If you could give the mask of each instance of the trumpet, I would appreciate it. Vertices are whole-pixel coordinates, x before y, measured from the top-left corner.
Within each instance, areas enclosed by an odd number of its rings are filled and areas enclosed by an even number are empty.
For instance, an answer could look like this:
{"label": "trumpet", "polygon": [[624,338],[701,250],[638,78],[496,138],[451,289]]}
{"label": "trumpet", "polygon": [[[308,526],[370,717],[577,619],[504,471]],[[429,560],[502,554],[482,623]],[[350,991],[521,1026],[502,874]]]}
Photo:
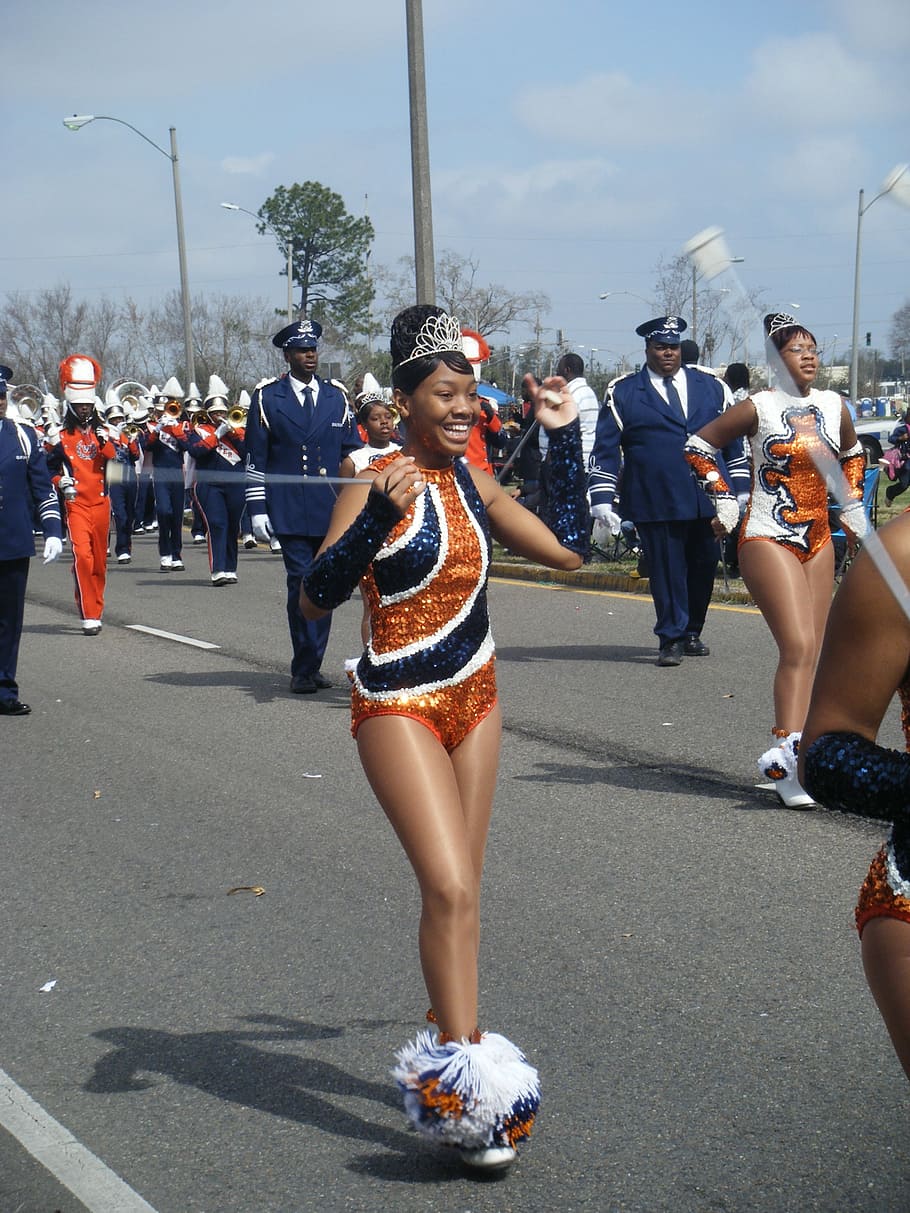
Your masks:
{"label": "trumpet", "polygon": [[192,417],[192,423],[194,427],[210,425],[213,425],[213,419],[206,409],[199,409]]}
{"label": "trumpet", "polygon": [[239,406],[235,406],[229,410],[226,418],[226,422],[232,430],[244,427],[248,411]]}
{"label": "trumpet", "polygon": [[171,400],[165,404],[163,411],[166,414],[171,417],[176,418],[180,417],[183,412],[183,406],[179,401]]}
{"label": "trumpet", "polygon": [[135,439],[141,431],[141,427],[135,424],[131,423],[124,426],[122,432],[127,438],[129,440]]}

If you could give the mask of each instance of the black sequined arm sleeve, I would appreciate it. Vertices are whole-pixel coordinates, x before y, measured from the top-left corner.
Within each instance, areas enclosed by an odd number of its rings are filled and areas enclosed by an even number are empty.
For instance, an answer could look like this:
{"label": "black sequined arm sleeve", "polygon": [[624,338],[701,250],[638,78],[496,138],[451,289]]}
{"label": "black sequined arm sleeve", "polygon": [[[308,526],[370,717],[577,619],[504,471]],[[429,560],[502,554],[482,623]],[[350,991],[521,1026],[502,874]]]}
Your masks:
{"label": "black sequined arm sleeve", "polygon": [[576,419],[566,425],[549,431],[548,461],[551,469],[551,485],[547,524],[564,547],[588,559],[591,522],[586,493],[586,471],[583,460],[580,424]]}
{"label": "black sequined arm sleeve", "polygon": [[863,816],[905,824],[910,823],[910,754],[884,748],[854,733],[846,732],[833,732],[819,736],[805,754],[804,786],[817,801],[827,807]]}
{"label": "black sequined arm sleeve", "polygon": [[309,601],[322,610],[332,610],[350,597],[369,565],[373,557],[401,516],[397,508],[385,494],[371,489],[363,509],[345,533],[317,559],[303,579],[303,589]]}

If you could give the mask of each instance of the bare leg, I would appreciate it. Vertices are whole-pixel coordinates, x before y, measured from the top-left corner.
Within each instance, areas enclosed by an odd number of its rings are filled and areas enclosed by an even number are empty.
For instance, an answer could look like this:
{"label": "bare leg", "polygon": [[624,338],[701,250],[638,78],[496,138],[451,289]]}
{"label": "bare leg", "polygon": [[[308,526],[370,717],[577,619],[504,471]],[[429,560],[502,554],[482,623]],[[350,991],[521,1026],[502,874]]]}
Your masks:
{"label": "bare leg", "polygon": [[362,765],[372,788],[398,836],[417,877],[421,893],[420,956],[427,991],[441,1030],[457,1039],[469,1035],[477,1025],[477,963],[480,927],[480,881],[495,780],[501,724],[498,708],[479,724],[450,756],[427,727],[407,717],[383,716],[366,719],[358,729],[357,740]]}
{"label": "bare leg", "polygon": [[910,1078],[910,924],[904,921],[886,917],[875,917],[866,924],[862,937],[862,959],[867,982],[884,1021],[899,1060],[906,1074]]}
{"label": "bare leg", "polygon": [[775,725],[788,733],[801,731],[808,708],[814,672],[820,650],[833,590],[833,544],[828,544],[809,562],[803,563],[781,546],[773,542],[751,541],[740,546],[739,557],[741,573],[777,644],[779,657],[774,679]]}

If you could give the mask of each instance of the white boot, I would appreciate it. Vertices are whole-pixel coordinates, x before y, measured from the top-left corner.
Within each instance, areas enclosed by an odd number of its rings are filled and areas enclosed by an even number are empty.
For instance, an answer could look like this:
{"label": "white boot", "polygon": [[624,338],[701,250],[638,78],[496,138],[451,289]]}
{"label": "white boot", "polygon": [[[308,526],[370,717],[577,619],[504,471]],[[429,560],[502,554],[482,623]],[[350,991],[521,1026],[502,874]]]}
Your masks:
{"label": "white boot", "polygon": [[797,763],[800,732],[794,732],[780,740],[779,744],[766,751],[758,761],[759,770],[773,783],[776,792],[783,805],[788,808],[804,808],[813,807],[815,803],[812,798],[800,785],[797,775]]}

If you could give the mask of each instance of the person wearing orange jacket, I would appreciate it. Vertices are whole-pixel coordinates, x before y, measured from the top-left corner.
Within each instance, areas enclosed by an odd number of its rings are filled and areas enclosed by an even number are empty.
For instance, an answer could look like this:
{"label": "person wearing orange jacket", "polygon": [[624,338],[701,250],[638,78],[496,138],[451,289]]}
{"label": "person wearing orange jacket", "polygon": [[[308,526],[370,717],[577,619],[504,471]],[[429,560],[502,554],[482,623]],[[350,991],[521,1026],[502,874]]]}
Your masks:
{"label": "person wearing orange jacket", "polygon": [[101,375],[101,366],[91,357],[74,354],[60,362],[60,378],[65,404],[63,424],[56,442],[49,450],[48,463],[56,487],[63,495],[68,531],[72,546],[76,605],[82,620],[83,634],[93,636],[101,632],[110,518],[110,501],[107,494],[105,471],[107,463],[117,458],[116,447],[95,408],[96,391]]}

